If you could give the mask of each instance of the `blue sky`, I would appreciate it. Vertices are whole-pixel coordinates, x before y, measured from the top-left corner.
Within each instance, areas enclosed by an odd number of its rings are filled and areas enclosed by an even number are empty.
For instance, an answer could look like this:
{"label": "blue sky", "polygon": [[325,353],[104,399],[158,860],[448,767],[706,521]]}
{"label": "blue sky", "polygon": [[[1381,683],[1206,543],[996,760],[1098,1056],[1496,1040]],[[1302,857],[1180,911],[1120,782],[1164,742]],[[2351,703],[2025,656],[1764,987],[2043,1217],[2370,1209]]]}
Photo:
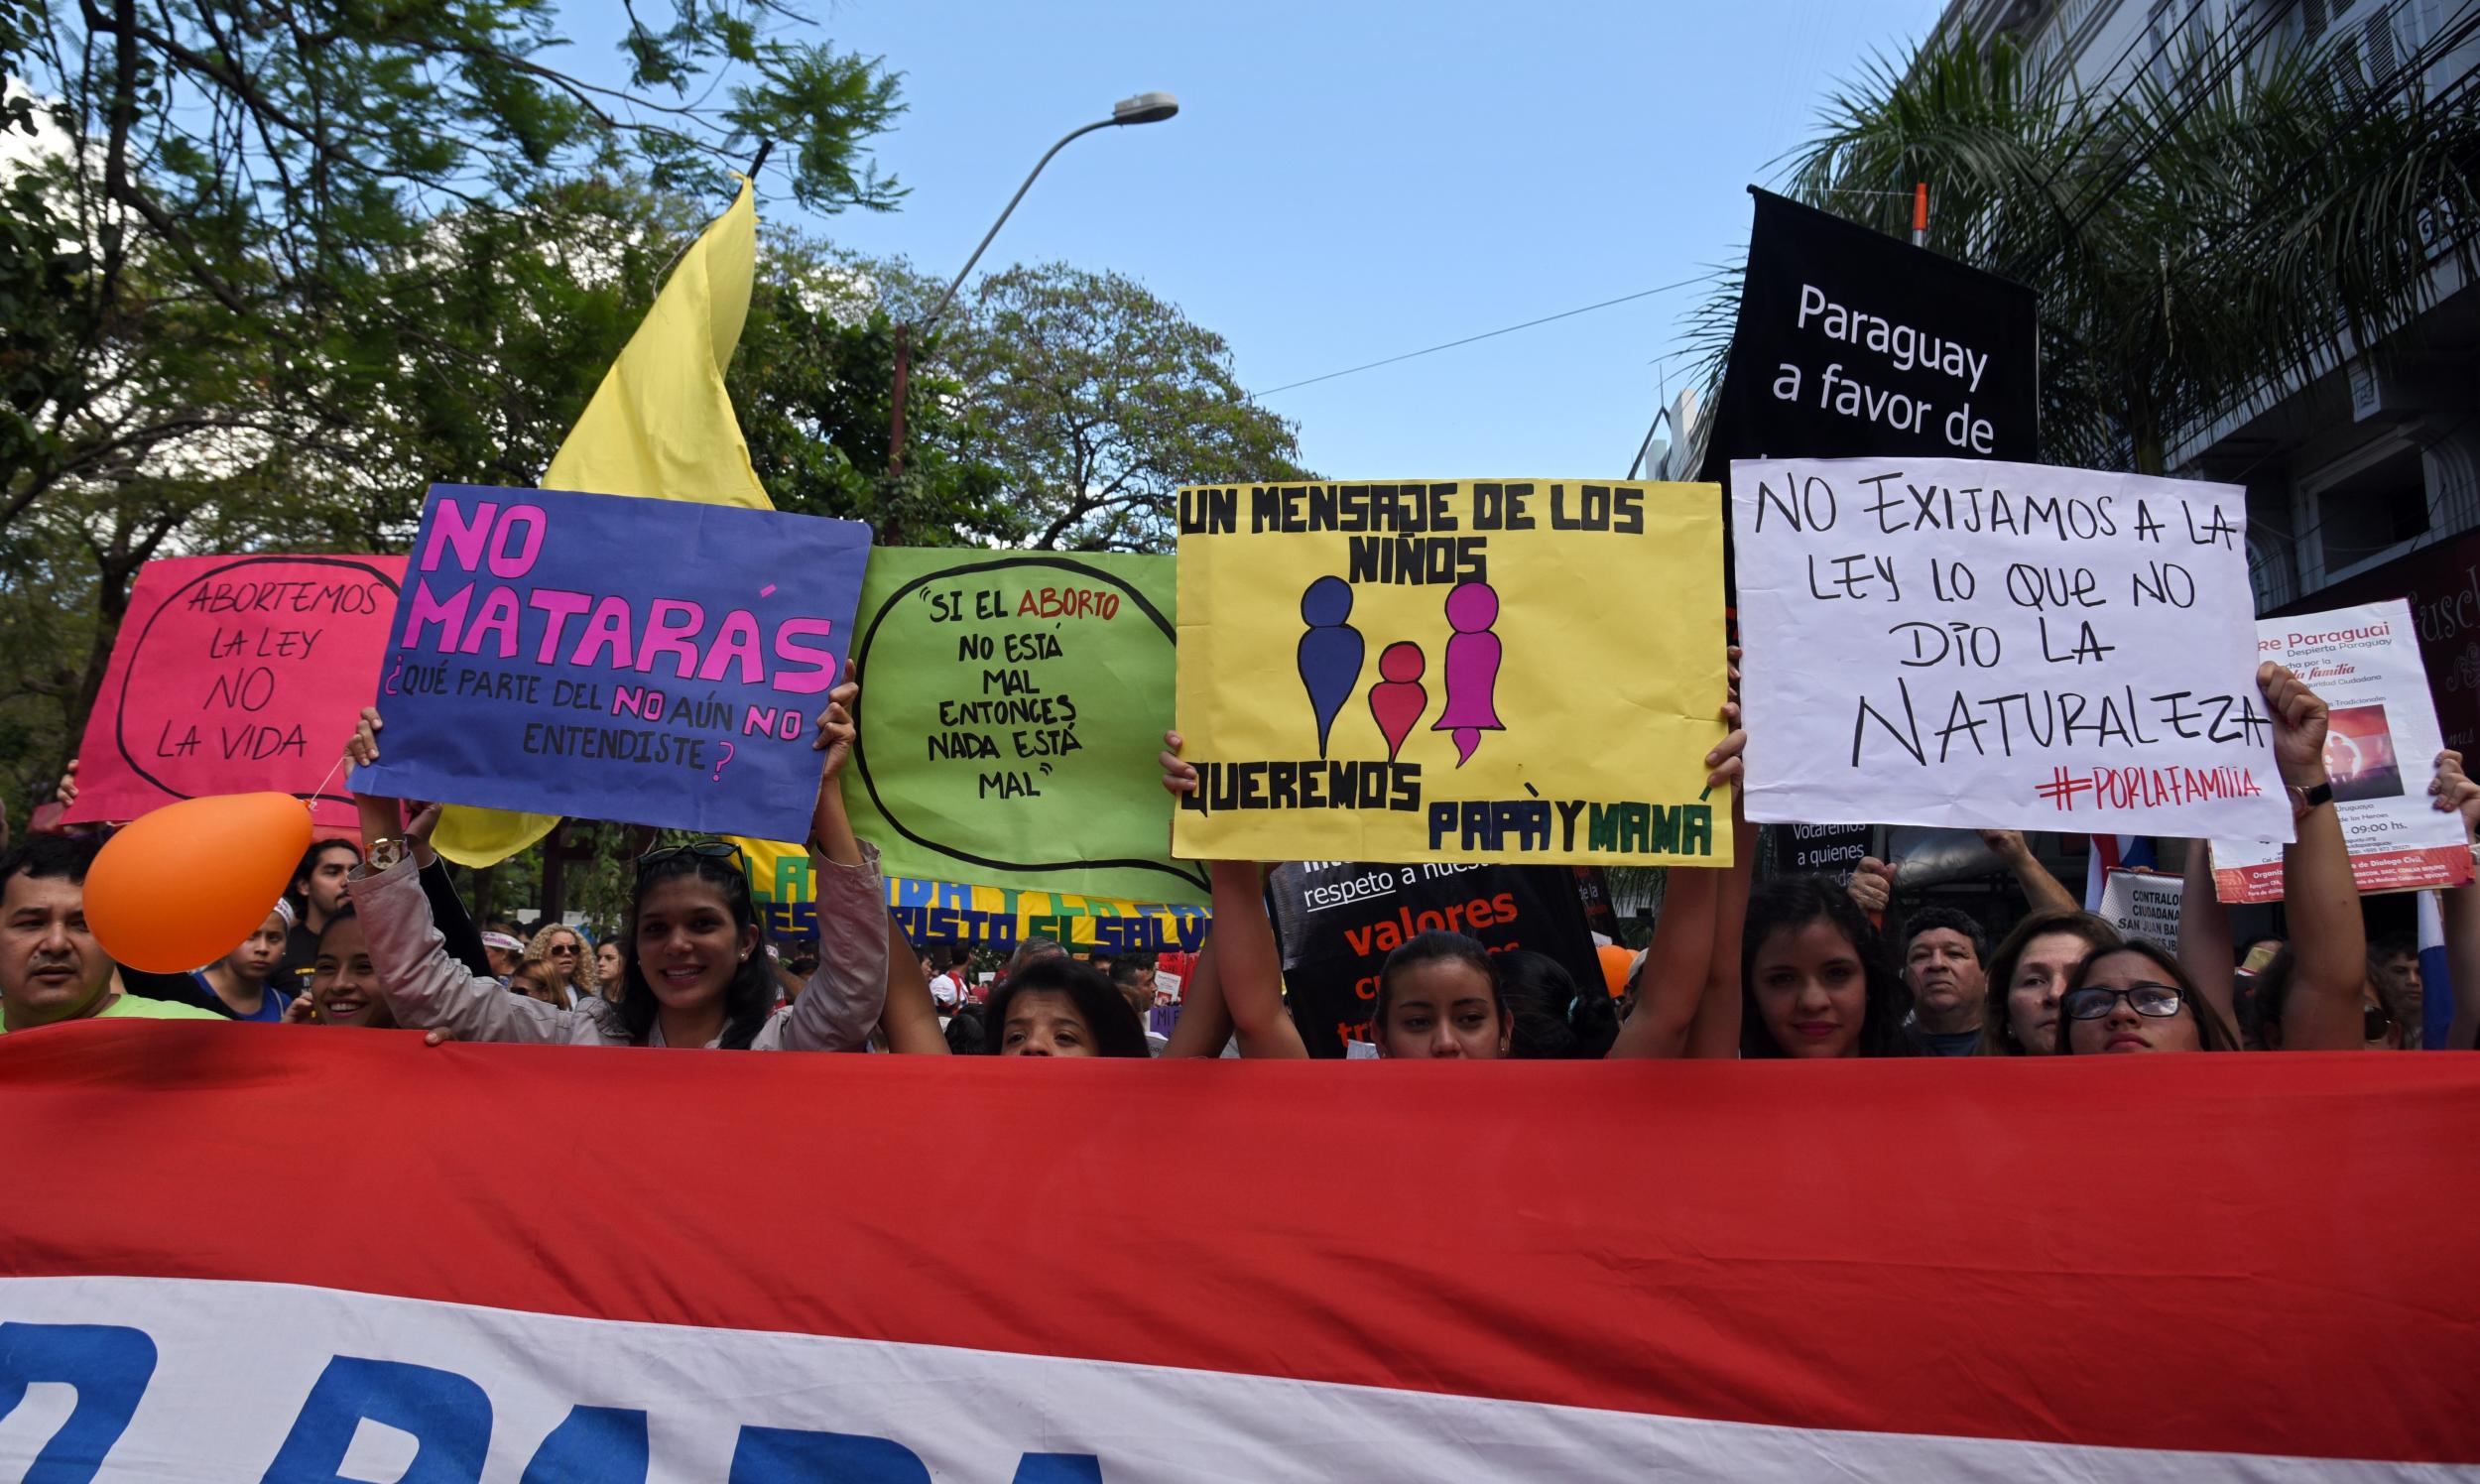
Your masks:
{"label": "blue sky", "polygon": [[[809,223],[841,244],[952,275],[1044,148],[1131,92],[1173,90],[1182,113],[1165,124],[1096,132],[1054,160],[980,266],[1054,259],[1130,274],[1229,339],[1241,383],[1260,390],[1691,277],[1740,252],[1750,214],[1744,187],[1804,134],[1817,101],[1877,50],[1904,51],[1935,21],[1937,0],[1742,0],[1738,3],[1368,4],[1357,2],[939,4],[930,0],[845,0],[811,7],[821,34],[899,69],[910,110],[874,153],[912,191],[897,213],[847,213]],[[1265,399],[1297,424],[1307,466],[1338,478],[1623,475],[1658,406],[1658,361],[1680,350],[1691,288]],[[621,7],[605,0],[571,0],[574,50],[560,63],[590,73],[609,67]],[[780,193],[765,213],[786,220],[799,210]]]}

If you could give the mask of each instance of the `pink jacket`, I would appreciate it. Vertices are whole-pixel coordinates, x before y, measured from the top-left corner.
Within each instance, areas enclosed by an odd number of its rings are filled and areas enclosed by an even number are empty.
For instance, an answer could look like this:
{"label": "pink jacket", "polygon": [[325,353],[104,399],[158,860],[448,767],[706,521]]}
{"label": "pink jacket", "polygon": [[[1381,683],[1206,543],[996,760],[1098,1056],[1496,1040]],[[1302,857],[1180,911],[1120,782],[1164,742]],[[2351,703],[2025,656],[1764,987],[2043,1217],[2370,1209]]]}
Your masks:
{"label": "pink jacket", "polygon": [[[398,1026],[418,1029],[442,1028],[461,1041],[627,1046],[629,1038],[616,1007],[595,998],[570,1011],[511,992],[494,980],[475,976],[446,952],[411,857],[384,873],[355,877],[349,892],[356,914],[365,925],[373,966]],[[864,863],[847,867],[813,856],[820,962],[796,1003],[775,1012],[755,1036],[751,1050],[843,1051],[861,1049],[884,1009],[887,971],[887,909],[874,846],[863,843]],[[651,1045],[663,1045],[658,1027]]]}

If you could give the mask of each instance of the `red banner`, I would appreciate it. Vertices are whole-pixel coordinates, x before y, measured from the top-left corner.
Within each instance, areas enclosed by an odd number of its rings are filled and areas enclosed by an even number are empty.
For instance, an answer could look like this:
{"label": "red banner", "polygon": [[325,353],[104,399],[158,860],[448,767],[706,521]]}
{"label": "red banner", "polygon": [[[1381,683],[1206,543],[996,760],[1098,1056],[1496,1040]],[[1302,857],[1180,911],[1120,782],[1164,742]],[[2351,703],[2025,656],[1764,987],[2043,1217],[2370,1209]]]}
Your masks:
{"label": "red banner", "polygon": [[721,1477],[755,1449],[916,1460],[868,1478],[1009,1478],[1020,1457],[1089,1461],[1014,1478],[1388,1477],[2260,1479],[2397,1477],[2400,1463],[2480,1461],[2480,1415],[2459,1393],[2480,1362],[2468,1134],[2480,1119],[2480,1056],[2368,1053],[1838,1063],[1145,1063],[423,1046],[414,1034],[100,1021],[0,1037],[0,1126],[12,1131],[0,1315],[27,1343],[0,1346],[0,1457],[9,1457],[11,1387],[84,1367],[132,1397],[116,1427],[62,1425],[59,1436],[139,1473],[161,1458],[214,1459],[197,1477],[316,1477],[365,1416],[493,1462],[489,1478],[610,1440],[666,1477]]}

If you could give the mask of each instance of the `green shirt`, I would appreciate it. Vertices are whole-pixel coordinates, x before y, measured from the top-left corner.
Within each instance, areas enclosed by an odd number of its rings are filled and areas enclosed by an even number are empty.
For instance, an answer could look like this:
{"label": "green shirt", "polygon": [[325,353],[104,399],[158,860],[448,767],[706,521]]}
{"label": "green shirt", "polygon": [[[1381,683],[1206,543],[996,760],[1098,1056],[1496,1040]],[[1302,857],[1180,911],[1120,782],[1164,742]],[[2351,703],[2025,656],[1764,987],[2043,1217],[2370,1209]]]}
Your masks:
{"label": "green shirt", "polygon": [[[121,994],[90,1018],[129,1018],[221,1020],[226,1018],[206,1010],[180,1004]],[[0,1021],[0,1034],[5,1034],[6,1024]]]}

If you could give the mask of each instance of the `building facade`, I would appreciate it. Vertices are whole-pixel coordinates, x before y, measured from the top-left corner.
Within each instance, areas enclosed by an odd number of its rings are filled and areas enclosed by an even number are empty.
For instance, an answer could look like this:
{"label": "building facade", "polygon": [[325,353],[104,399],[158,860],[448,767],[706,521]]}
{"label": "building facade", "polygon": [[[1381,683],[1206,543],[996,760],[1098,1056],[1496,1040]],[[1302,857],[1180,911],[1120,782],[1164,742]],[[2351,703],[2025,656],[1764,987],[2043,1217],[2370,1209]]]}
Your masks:
{"label": "building facade", "polygon": [[[2171,473],[2244,485],[2249,496],[2252,573],[2260,612],[2311,610],[2385,595],[2421,599],[2420,587],[2480,565],[2480,294],[2450,258],[2439,258],[2419,316],[2377,347],[2338,338],[2306,373],[2274,377],[2176,432],[2166,450]],[[2253,65],[2293,48],[2320,47],[2378,95],[2412,89],[2480,103],[2480,0],[1952,0],[1938,25],[2011,38],[2043,80],[2095,94],[2135,87],[2148,70],[2165,82],[2187,55],[2206,42],[2235,42]],[[2459,726],[2449,717],[2447,731],[2480,739],[2480,703]],[[2440,708],[2455,709],[2439,677]],[[2454,224],[2438,221],[2438,241]]]}

